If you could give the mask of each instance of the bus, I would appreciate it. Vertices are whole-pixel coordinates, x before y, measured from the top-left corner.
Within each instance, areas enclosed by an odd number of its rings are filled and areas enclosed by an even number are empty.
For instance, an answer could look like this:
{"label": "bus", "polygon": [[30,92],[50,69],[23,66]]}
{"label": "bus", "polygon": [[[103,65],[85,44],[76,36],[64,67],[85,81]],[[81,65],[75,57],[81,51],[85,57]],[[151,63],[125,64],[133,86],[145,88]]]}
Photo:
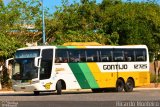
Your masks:
{"label": "bus", "polygon": [[35,95],[39,95],[41,91],[42,92],[51,91],[55,91],[58,95],[62,94],[62,90],[77,89],[90,89],[94,92],[102,92],[108,89],[115,89],[118,93],[123,91],[128,92],[132,92],[134,87],[146,85],[150,84],[149,62],[149,58],[148,49],[146,45],[128,45],[120,46],[100,45],[92,43],[70,43],[59,46],[34,46],[17,49],[15,53],[13,64],[12,79],[13,89],[16,91],[33,91]]}

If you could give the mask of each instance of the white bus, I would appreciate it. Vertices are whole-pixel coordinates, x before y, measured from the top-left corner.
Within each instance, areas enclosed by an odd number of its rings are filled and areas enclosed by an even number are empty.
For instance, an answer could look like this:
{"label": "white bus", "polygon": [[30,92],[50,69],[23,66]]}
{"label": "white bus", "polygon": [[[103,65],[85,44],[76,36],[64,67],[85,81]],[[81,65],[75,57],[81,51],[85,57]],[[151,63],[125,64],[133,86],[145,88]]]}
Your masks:
{"label": "white bus", "polygon": [[119,92],[124,90],[127,92],[132,92],[133,88],[138,86],[147,85],[150,83],[149,66],[149,58],[147,46],[143,45],[137,45],[115,46],[95,46],[91,44],[87,45],[84,43],[80,44],[68,44],[68,46],[37,46],[22,48],[18,49],[15,54],[13,68],[12,79],[13,89],[16,91],[33,91],[35,95],[39,95],[40,92],[49,91],[57,91],[57,94],[61,94],[62,90],[77,89],[90,89],[94,92],[101,92],[109,88],[115,88]]}

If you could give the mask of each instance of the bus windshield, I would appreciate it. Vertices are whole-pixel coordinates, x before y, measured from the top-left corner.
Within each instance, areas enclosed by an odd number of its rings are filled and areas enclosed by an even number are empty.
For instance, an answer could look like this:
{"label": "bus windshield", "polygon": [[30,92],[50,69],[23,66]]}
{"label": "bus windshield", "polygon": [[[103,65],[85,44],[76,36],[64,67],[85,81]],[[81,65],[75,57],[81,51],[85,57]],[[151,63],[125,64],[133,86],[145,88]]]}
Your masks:
{"label": "bus windshield", "polygon": [[40,51],[41,50],[37,49],[32,50],[34,49],[30,50],[18,50],[15,54],[15,58],[34,58],[39,56],[40,55]]}
{"label": "bus windshield", "polygon": [[30,80],[36,78],[38,78],[38,68],[34,66],[34,58],[26,58],[28,59],[22,58],[24,59],[15,59],[14,68],[13,72],[13,76],[12,79],[17,80]]}

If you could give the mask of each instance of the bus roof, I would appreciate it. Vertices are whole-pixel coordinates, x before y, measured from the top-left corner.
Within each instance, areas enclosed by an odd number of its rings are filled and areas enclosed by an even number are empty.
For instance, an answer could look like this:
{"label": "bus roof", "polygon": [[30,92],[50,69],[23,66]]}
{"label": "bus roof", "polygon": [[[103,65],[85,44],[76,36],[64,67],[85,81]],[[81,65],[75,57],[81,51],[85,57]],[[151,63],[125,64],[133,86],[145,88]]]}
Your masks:
{"label": "bus roof", "polygon": [[17,49],[20,50],[26,50],[35,49],[39,49],[54,48],[147,48],[147,46],[145,45],[122,45],[118,46],[110,45],[103,45],[96,42],[70,42],[66,43],[62,44],[64,45],[50,46],[33,46],[21,48]]}
{"label": "bus roof", "polygon": [[17,49],[20,50],[24,50],[37,49],[43,49],[50,48],[54,48],[54,46],[32,46],[28,47],[25,47]]}
{"label": "bus roof", "polygon": [[95,42],[66,42],[68,43],[64,43],[63,46],[102,46],[102,44]]}

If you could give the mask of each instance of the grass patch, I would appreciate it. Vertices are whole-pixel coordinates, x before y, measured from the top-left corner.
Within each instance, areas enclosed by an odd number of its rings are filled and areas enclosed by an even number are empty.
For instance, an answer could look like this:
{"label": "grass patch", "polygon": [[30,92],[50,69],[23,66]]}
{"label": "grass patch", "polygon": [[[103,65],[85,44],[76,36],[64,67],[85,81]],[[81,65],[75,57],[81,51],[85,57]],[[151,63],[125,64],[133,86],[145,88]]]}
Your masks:
{"label": "grass patch", "polygon": [[156,75],[151,73],[150,76],[150,83],[160,83],[160,75],[156,77]]}

